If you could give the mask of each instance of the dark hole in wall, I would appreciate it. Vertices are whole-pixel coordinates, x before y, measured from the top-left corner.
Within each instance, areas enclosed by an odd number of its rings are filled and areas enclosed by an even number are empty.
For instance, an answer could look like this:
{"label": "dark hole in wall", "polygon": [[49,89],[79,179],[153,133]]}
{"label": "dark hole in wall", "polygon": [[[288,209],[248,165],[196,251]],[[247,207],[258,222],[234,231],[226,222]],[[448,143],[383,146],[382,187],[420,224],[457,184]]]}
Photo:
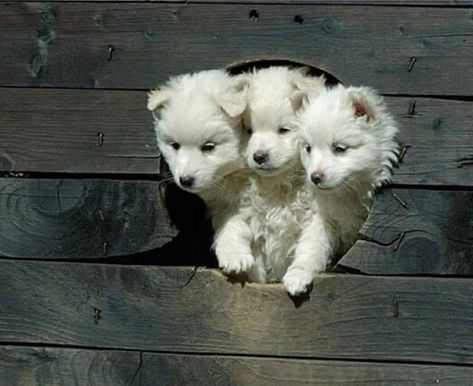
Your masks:
{"label": "dark hole in wall", "polygon": [[[210,218],[208,217],[205,204],[199,196],[183,191],[173,182],[162,182],[160,199],[164,201],[170,222],[177,228],[178,234],[169,242],[160,248],[128,256],[117,256],[107,260],[114,263],[140,265],[181,266],[194,266],[214,268],[218,266],[216,258],[212,251],[213,232]],[[164,168],[168,165],[163,162]]]}
{"label": "dark hole in wall", "polygon": [[233,75],[237,75],[239,74],[257,69],[267,68],[273,66],[286,66],[292,68],[307,68],[307,74],[311,76],[319,76],[324,75],[326,79],[326,83],[331,86],[341,83],[336,77],[329,73],[313,65],[305,63],[290,60],[286,59],[260,59],[258,60],[246,61],[241,63],[237,63],[226,67],[229,73]]}
{"label": "dark hole in wall", "polygon": [[[159,250],[151,251],[133,257],[133,264],[181,265],[194,266],[217,267],[217,260],[211,249],[213,236],[211,221],[206,215],[205,203],[197,196],[183,191],[172,182],[165,185],[163,189],[163,195],[170,218],[179,231],[178,236]],[[325,75],[328,85],[334,85],[340,83],[334,76],[314,66],[304,63],[283,59],[260,59],[231,65],[226,67],[230,74],[235,75],[245,72],[272,66],[287,66],[293,68],[306,67],[308,75],[313,76]],[[169,172],[167,166],[163,163],[165,169],[161,171],[161,176]]]}

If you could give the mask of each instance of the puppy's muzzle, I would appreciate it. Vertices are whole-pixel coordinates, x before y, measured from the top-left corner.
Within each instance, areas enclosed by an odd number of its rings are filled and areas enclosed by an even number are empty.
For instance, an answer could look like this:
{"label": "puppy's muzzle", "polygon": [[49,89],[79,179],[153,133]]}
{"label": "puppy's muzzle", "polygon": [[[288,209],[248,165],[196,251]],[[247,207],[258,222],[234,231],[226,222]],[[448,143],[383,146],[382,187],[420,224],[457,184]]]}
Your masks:
{"label": "puppy's muzzle", "polygon": [[191,188],[194,183],[195,179],[193,176],[181,176],[179,179],[180,184],[185,188]]}
{"label": "puppy's muzzle", "polygon": [[266,162],[268,159],[269,158],[268,153],[260,152],[256,152],[255,154],[254,152],[253,158],[256,163],[260,165]]}
{"label": "puppy's muzzle", "polygon": [[316,185],[318,185],[322,182],[324,178],[324,174],[321,172],[313,172],[310,177],[311,177],[311,181]]}

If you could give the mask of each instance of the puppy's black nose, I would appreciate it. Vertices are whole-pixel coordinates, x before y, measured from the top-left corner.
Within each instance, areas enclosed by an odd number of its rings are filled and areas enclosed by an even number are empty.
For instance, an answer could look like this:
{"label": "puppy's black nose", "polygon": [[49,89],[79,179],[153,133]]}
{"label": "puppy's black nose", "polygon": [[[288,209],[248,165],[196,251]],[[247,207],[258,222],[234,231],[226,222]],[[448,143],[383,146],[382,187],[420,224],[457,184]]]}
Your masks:
{"label": "puppy's black nose", "polygon": [[317,185],[321,183],[324,177],[324,174],[321,172],[313,172],[311,175],[311,179],[313,183]]}
{"label": "puppy's black nose", "polygon": [[255,152],[253,156],[254,161],[258,164],[263,164],[268,159],[268,155],[267,153],[259,152]]}
{"label": "puppy's black nose", "polygon": [[186,188],[190,188],[193,184],[195,179],[194,178],[193,176],[181,176],[179,180],[181,185]]}

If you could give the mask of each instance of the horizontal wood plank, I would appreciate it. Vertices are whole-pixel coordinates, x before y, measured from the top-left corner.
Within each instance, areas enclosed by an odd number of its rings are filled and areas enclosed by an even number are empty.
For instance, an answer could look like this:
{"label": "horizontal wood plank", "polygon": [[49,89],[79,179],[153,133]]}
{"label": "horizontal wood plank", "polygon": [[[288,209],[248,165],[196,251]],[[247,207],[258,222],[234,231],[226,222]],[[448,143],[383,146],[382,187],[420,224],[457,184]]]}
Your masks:
{"label": "horizontal wood plank", "polygon": [[[203,204],[194,196],[185,194],[174,186],[168,188],[164,202],[157,182],[131,181],[87,180],[11,179],[0,179],[0,255],[17,258],[40,259],[101,259],[105,257],[122,256],[127,262],[183,265],[216,266],[210,251],[211,227],[205,217]],[[420,190],[414,189],[386,189],[376,199],[368,219],[361,231],[361,238],[355,245],[338,263],[336,269],[343,270],[349,269],[369,274],[395,275],[400,274],[473,275],[473,231],[471,225],[473,214],[473,192]],[[143,253],[139,256],[124,257],[124,255]]]}
{"label": "horizontal wood plank", "polygon": [[145,108],[146,100],[146,92],[110,92],[86,90],[38,90],[0,89],[0,103],[2,110],[0,117],[0,135],[3,139],[0,145],[0,167],[2,171],[32,171],[51,172],[152,174],[157,175],[159,171],[159,154],[152,125],[152,118]]}
{"label": "horizontal wood plank", "polygon": [[386,98],[388,106],[395,116],[400,128],[399,139],[405,149],[402,155],[402,163],[399,169],[394,171],[393,182],[401,184],[432,185],[448,185],[473,186],[473,132],[470,125],[473,120],[473,102],[456,101],[425,98]]}
{"label": "horizontal wood plank", "polygon": [[124,4],[60,2],[50,3],[5,3],[1,9],[0,50],[7,53],[0,63],[0,86],[14,86],[149,89],[175,74],[225,66],[249,60],[271,58],[290,59],[318,66],[347,83],[372,85],[385,93],[428,95],[470,95],[473,88],[473,75],[471,71],[473,28],[470,8],[337,6],[319,5],[257,5],[256,13],[254,4]]}
{"label": "horizontal wood plank", "polygon": [[103,386],[136,385],[140,383],[129,383],[136,379],[135,375],[140,363],[140,356],[138,352],[111,351],[100,351],[35,347],[24,347],[0,346],[0,381],[1,385],[18,386],[61,386],[76,385]]}
{"label": "horizontal wood plank", "polygon": [[387,278],[345,275],[317,277],[309,300],[297,307],[280,285],[234,284],[216,271],[180,268],[116,266],[95,264],[10,261],[0,261],[0,342],[9,343],[47,344],[178,352],[190,352],[353,359],[439,362],[465,364],[473,364],[473,337],[471,333],[473,281],[461,279]]}
{"label": "horizontal wood plank", "polygon": [[[23,171],[38,172],[156,174],[159,170],[159,155],[157,150],[151,115],[145,108],[146,92],[75,90],[14,89],[0,88],[0,104],[3,112],[0,116],[0,172]],[[387,102],[399,123],[401,129],[400,140],[407,147],[401,167],[395,171],[394,182],[410,184],[473,186],[473,134],[470,127],[473,117],[473,102],[422,98],[388,97]]]}
{"label": "horizontal wood plank", "polygon": [[74,385],[131,385],[149,386],[162,385],[186,385],[190,383],[195,386],[220,385],[247,385],[252,384],[272,386],[302,385],[308,382],[313,385],[338,385],[365,386],[370,383],[379,386],[425,385],[442,384],[463,386],[473,382],[473,368],[465,366],[417,365],[342,361],[298,360],[267,358],[220,356],[163,354],[144,352],[74,349],[9,346],[2,346],[0,350],[0,383],[14,386],[59,385],[63,386]]}
{"label": "horizontal wood plank", "polygon": [[362,237],[339,262],[339,270],[347,268],[367,274],[425,274],[471,276],[473,272],[473,192],[390,189],[378,197],[361,232]]}
{"label": "horizontal wood plank", "polygon": [[[252,3],[262,4],[266,3],[275,4],[309,4],[332,5],[348,5],[352,6],[373,5],[377,5],[390,6],[394,5],[405,6],[417,6],[421,5],[432,6],[456,6],[460,7],[473,5],[473,1],[469,0],[232,0],[233,3],[241,3],[245,4]],[[224,3],[224,0],[189,0],[188,3]],[[137,0],[141,2],[146,0]]]}
{"label": "horizontal wood plank", "polygon": [[[215,262],[209,252],[211,237],[210,225],[205,217],[203,204],[194,196],[182,192],[174,186],[168,188],[164,202],[157,182],[131,181],[89,180],[10,179],[0,179],[0,255],[19,258],[38,259],[98,259],[129,254],[143,253],[141,257],[134,256],[127,258],[128,262],[185,265],[214,266]],[[338,263],[337,269],[352,269],[368,274],[408,274],[473,275],[473,234],[471,223],[473,216],[473,192],[420,190],[414,189],[386,189],[376,199],[366,223],[361,231],[361,238],[355,245]]]}
{"label": "horizontal wood plank", "polygon": [[210,356],[188,356],[154,355],[144,354],[143,359],[144,365],[140,374],[143,385],[156,385],[152,382],[161,374],[165,376],[163,384],[170,385],[185,385],[191,379],[193,385],[250,385],[273,386],[300,385],[365,386],[371,384],[379,386],[426,385],[443,384],[463,386],[473,382],[473,369],[469,367],[462,367],[427,365],[384,364],[343,361],[297,360]]}
{"label": "horizontal wood plank", "polygon": [[[299,5],[303,4],[326,5],[347,5],[354,6],[377,5],[389,6],[393,5],[404,6],[417,6],[421,5],[432,6],[438,6],[461,7],[468,6],[473,4],[472,0],[232,0],[232,3],[239,4],[282,4]],[[114,0],[114,2],[120,2],[137,3],[142,2],[165,3],[207,4],[211,3],[218,4],[225,4],[226,0],[139,0]],[[78,2],[84,0],[53,0],[47,2]],[[22,0],[0,0],[0,3],[5,2],[25,2]],[[92,0],[91,2],[110,2],[110,0]]]}
{"label": "horizontal wood plank", "polygon": [[67,180],[17,179],[0,179],[0,255],[27,258],[55,259],[59,258],[74,259],[100,258],[137,253],[161,247],[172,240],[178,232],[173,226],[161,199],[157,182],[133,182],[102,180]]}

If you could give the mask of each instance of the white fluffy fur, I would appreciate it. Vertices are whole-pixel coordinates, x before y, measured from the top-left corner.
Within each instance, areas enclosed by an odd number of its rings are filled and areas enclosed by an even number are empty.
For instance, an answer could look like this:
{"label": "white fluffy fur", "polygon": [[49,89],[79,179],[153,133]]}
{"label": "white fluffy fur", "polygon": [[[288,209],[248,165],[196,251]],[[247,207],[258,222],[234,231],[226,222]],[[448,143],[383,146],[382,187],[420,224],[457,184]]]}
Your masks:
{"label": "white fluffy fur", "polygon": [[[204,193],[210,189],[211,193],[215,187],[215,183],[221,178],[243,167],[243,161],[241,157],[243,139],[239,115],[243,112],[245,105],[244,95],[239,93],[234,87],[234,81],[224,71],[214,70],[192,74],[188,74],[172,78],[161,88],[150,93],[148,101],[148,108],[155,114],[155,129],[159,148],[169,165],[176,183],[182,188],[194,193]],[[193,177],[196,181],[190,186],[183,186],[180,180],[183,177]],[[207,152],[202,151],[202,146],[210,143],[215,144],[215,148]],[[178,150],[172,146],[179,146]],[[228,103],[233,100],[237,102]]]}
{"label": "white fluffy fur", "polygon": [[[192,74],[188,74],[172,78],[162,87],[150,93],[147,108],[153,112],[158,145],[169,166],[175,182],[183,189],[201,196],[206,203],[211,217],[215,233],[214,245],[223,269],[228,272],[246,269],[253,264],[248,239],[249,235],[240,232],[238,236],[234,236],[233,229],[238,226],[238,219],[233,215],[238,208],[242,193],[248,183],[248,173],[245,167],[242,152],[246,142],[241,125],[241,115],[246,105],[244,91],[225,71],[213,70]],[[195,179],[190,186],[182,185],[182,177]],[[235,251],[246,258],[235,261],[231,258]]]}
{"label": "white fluffy fur", "polygon": [[[293,292],[298,293],[304,290],[318,273],[324,270],[329,259],[335,254],[344,253],[356,240],[359,230],[365,219],[376,188],[389,180],[393,163],[397,161],[398,145],[396,139],[397,127],[387,110],[382,98],[372,89],[365,87],[347,87],[339,86],[309,96],[307,103],[299,117],[300,132],[305,143],[301,150],[301,159],[306,171],[306,182],[312,187],[314,196],[313,207],[314,215],[309,225],[304,228],[296,249],[294,261],[283,280],[287,288],[290,281]],[[319,179],[314,183],[314,175],[318,175]]]}
{"label": "white fluffy fur", "polygon": [[[323,78],[308,77],[303,72],[282,67],[272,67],[231,79],[224,71],[214,70],[173,78],[162,87],[149,95],[148,106],[156,118],[155,128],[159,147],[169,165],[176,183],[184,189],[200,195],[208,206],[215,232],[214,245],[219,264],[225,273],[247,274],[249,280],[260,282],[282,281],[291,296],[305,292],[316,275],[325,269],[331,256],[344,252],[352,245],[365,218],[375,189],[389,179],[398,148],[395,138],[397,129],[382,100],[372,89],[339,86],[326,90]],[[183,186],[181,178],[191,176],[194,180],[191,186]],[[244,118],[244,125],[250,135],[245,134],[241,125],[241,113]],[[255,153],[265,154],[264,160],[256,161]],[[313,181],[315,173],[318,177],[316,185]],[[211,150],[203,150],[210,143]]]}
{"label": "white fluffy fur", "polygon": [[[295,118],[297,110],[301,107],[303,97],[311,90],[323,89],[324,79],[305,76],[302,71],[289,69],[285,67],[271,67],[240,77],[239,82],[248,84],[247,95],[248,106],[244,116],[245,125],[249,134],[249,142],[244,154],[248,164],[256,173],[250,176],[250,185],[244,192],[238,213],[232,219],[236,225],[232,230],[234,235],[246,235],[238,241],[247,240],[247,245],[253,256],[253,260],[235,250],[231,255],[234,262],[235,273],[246,273],[250,281],[263,282],[280,281],[293,259],[296,244],[302,229],[311,219],[311,201],[308,197],[310,191],[304,188],[304,173],[299,161],[298,138]],[[266,154],[266,159],[258,164],[254,158],[256,153]],[[221,266],[222,261],[217,252]]]}

